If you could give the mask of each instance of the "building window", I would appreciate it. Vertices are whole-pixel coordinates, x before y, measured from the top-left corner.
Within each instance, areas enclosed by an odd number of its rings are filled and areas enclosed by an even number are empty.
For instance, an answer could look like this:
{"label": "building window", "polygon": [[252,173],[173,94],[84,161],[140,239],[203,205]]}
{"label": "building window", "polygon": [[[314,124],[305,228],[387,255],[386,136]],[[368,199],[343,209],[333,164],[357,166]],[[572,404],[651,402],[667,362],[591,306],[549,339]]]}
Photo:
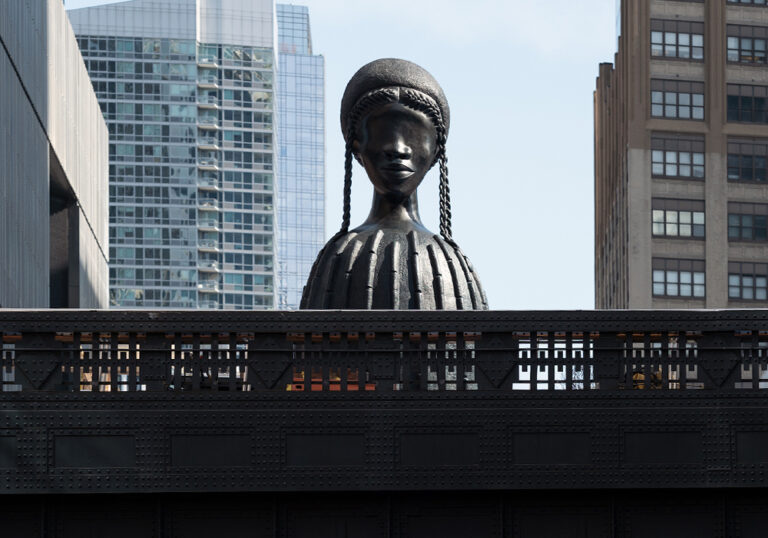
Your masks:
{"label": "building window", "polygon": [[765,301],[768,297],[768,264],[762,263],[728,262],[728,293],[730,299],[752,300]]}
{"label": "building window", "polygon": [[651,19],[651,56],[658,57],[703,60],[704,52],[703,42],[704,24],[700,22],[694,22]]}
{"label": "building window", "polygon": [[739,4],[757,6],[764,7],[768,6],[767,0],[727,0],[727,4]]}
{"label": "building window", "polygon": [[704,202],[699,200],[689,200],[652,198],[652,236],[663,237],[704,238],[705,232],[705,223]]}
{"label": "building window", "polygon": [[727,62],[733,62],[755,64],[762,64],[766,63],[766,44],[768,37],[768,28],[762,27],[735,25],[727,25]]}
{"label": "building window", "polygon": [[652,174],[653,178],[696,179],[703,179],[705,174],[704,145],[704,137],[696,135],[679,135],[668,133],[651,133]]}
{"label": "building window", "polygon": [[759,182],[765,183],[768,176],[768,139],[746,138],[740,139],[728,138],[728,181]]}
{"label": "building window", "polygon": [[728,237],[730,241],[764,241],[768,240],[768,204],[743,203],[739,202],[728,202]]}
{"label": "building window", "polygon": [[705,298],[705,265],[703,260],[690,260],[659,258],[653,258],[652,262],[653,272],[653,295],[663,297],[682,297]]}
{"label": "building window", "polygon": [[768,97],[768,87],[762,86],[757,86],[733,84],[727,84],[727,109],[728,121],[751,123],[766,123],[766,97]]}
{"label": "building window", "polygon": [[655,117],[704,120],[704,83],[700,82],[679,81],[652,79],[651,84],[651,115]]}

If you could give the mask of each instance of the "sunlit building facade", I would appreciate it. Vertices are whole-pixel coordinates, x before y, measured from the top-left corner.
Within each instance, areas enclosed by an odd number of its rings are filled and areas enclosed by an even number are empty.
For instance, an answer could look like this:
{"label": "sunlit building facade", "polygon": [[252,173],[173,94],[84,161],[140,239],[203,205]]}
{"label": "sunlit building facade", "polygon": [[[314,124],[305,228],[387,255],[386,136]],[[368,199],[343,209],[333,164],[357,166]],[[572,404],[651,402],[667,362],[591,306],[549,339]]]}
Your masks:
{"label": "sunlit building facade", "polygon": [[619,3],[620,23],[619,49],[613,64],[601,64],[595,97],[595,264],[596,306],[600,308],[727,308],[768,306],[768,33],[768,3],[764,0],[623,0]]}
{"label": "sunlit building facade", "polygon": [[278,159],[278,202],[277,207],[278,229],[278,304],[280,308],[298,308],[303,288],[315,259],[324,242],[324,179],[325,175],[324,56],[313,54],[308,9],[303,6],[277,4],[279,52],[278,93],[279,154]]}
{"label": "sunlit building facade", "polygon": [[[72,30],[61,0],[39,0],[34,2],[0,1],[0,308],[105,308],[108,303],[108,220],[107,209],[108,133]],[[3,380],[11,379],[13,374],[3,369]]]}
{"label": "sunlit building facade", "polygon": [[277,72],[274,3],[266,0],[135,0],[76,10],[68,12],[110,132],[110,298],[112,307],[260,309],[276,307],[276,143],[277,137],[275,84]]}

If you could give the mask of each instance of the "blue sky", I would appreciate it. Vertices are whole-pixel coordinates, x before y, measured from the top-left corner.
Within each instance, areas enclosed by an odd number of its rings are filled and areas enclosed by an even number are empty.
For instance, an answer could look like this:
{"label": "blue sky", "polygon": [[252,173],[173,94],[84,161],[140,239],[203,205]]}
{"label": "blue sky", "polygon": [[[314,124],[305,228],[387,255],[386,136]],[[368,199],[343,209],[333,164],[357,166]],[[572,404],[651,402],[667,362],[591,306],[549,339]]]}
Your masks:
{"label": "blue sky", "polygon": [[[593,92],[599,63],[612,60],[616,45],[614,0],[481,0],[469,1],[443,0],[310,0],[294,3],[309,6],[314,52],[325,56],[327,149],[326,214],[327,237],[333,235],[340,225],[343,176],[343,143],[339,126],[339,104],[346,82],[360,66],[379,57],[400,57],[416,62],[429,70],[442,85],[451,107],[451,126],[447,149],[453,212],[453,236],[476,268],[493,309],[589,309],[594,307],[593,248]],[[428,228],[438,231],[437,174],[433,168],[419,190],[421,215]],[[352,226],[362,223],[369,209],[372,190],[362,168],[356,165],[353,181]],[[67,9],[109,3],[104,0],[66,0]]]}

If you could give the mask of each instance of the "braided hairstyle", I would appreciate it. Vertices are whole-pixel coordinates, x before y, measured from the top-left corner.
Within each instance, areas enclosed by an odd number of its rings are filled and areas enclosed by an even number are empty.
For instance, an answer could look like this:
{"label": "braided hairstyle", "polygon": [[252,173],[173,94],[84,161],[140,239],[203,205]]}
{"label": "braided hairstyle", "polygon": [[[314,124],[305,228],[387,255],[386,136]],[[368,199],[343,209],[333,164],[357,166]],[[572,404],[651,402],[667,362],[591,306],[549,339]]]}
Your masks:
{"label": "braided hairstyle", "polygon": [[343,197],[343,218],[341,228],[334,237],[335,239],[348,232],[350,223],[353,144],[360,122],[365,115],[378,106],[385,104],[398,102],[414,110],[422,112],[430,118],[436,128],[437,136],[437,151],[432,165],[439,163],[440,234],[448,242],[453,244],[451,229],[451,211],[446,150],[447,128],[440,108],[434,99],[421,91],[406,87],[391,86],[374,89],[363,94],[355,103],[346,117],[345,145],[345,171]]}

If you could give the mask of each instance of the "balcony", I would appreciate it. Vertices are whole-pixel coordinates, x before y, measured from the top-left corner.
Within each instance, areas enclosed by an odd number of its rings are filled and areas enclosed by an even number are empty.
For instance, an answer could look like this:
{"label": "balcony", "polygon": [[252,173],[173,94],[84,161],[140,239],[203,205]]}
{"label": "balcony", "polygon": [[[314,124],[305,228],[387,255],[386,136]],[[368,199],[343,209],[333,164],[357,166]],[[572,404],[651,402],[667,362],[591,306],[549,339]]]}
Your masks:
{"label": "balcony", "polygon": [[198,270],[202,272],[212,272],[219,273],[220,271],[219,265],[217,261],[207,260],[198,260],[197,265]]}
{"label": "balcony", "polygon": [[214,158],[198,158],[197,164],[199,169],[203,170],[207,170],[214,171],[218,170],[218,159]]}
{"label": "balcony", "polygon": [[217,211],[220,206],[218,200],[204,199],[198,199],[197,206],[199,210],[210,211]]}
{"label": "balcony", "polygon": [[198,66],[206,68],[214,68],[218,67],[218,61],[217,57],[205,55],[207,56],[202,56],[197,59]]}
{"label": "balcony", "polygon": [[208,150],[216,150],[219,148],[219,144],[217,138],[212,136],[206,137],[199,137],[197,140],[197,145],[199,149]]}
{"label": "balcony", "polygon": [[217,89],[219,86],[218,76],[209,75],[198,76],[197,83],[198,87],[208,89]]}
{"label": "balcony", "polygon": [[198,188],[205,191],[219,191],[219,182],[217,178],[205,177],[198,177],[197,182]]}
{"label": "balcony", "polygon": [[219,129],[218,121],[218,117],[208,116],[199,116],[197,119],[197,125],[199,129],[208,130]]}
{"label": "balcony", "polygon": [[197,219],[197,228],[202,231],[219,231],[219,224],[218,219]]}
{"label": "balcony", "polygon": [[219,241],[214,239],[198,239],[197,245],[199,250],[206,252],[219,252],[220,248]]}
{"label": "balcony", "polygon": [[218,281],[203,281],[198,283],[197,288],[199,292],[210,293],[219,293],[219,285]]}
{"label": "balcony", "polygon": [[198,107],[208,109],[215,109],[219,108],[218,98],[214,96],[197,96],[197,103]]}
{"label": "balcony", "polygon": [[198,308],[201,309],[213,309],[211,310],[219,309],[219,303],[216,301],[210,300],[206,300],[204,301],[199,301],[198,304]]}

